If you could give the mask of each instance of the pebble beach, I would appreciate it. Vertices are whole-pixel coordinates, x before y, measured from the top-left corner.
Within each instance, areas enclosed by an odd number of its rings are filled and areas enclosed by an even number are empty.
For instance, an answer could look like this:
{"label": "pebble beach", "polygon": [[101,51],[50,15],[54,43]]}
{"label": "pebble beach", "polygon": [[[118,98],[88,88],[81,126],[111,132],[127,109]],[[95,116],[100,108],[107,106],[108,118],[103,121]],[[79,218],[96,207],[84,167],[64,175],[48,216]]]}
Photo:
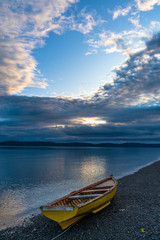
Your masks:
{"label": "pebble beach", "polygon": [[160,164],[160,160],[150,165],[141,169],[135,173],[122,178],[118,180],[118,190],[111,204],[101,211],[94,215],[90,215],[78,222],[66,231],[62,231],[58,224],[46,218],[42,214],[36,215],[32,215],[30,219],[26,219],[20,226],[5,229],[0,231],[0,240],[30,240],[34,239],[41,240],[51,240],[55,239],[62,240],[128,240],[140,240],[144,239],[151,240],[160,240]]}

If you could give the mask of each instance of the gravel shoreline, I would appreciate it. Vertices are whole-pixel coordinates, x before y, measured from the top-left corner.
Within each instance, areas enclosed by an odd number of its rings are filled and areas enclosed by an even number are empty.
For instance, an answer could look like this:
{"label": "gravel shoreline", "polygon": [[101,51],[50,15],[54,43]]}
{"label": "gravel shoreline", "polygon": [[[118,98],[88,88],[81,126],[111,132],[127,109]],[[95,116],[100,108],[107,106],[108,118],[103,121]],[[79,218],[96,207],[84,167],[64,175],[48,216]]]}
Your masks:
{"label": "gravel shoreline", "polygon": [[[126,239],[133,240],[143,239],[152,240],[160,240],[160,225],[159,227],[160,212],[160,161],[159,161],[141,169],[137,172],[128,176],[119,179],[118,188],[116,195],[111,204],[106,208],[94,215],[90,215],[77,223],[67,231],[56,239],[61,240],[128,240]],[[62,232],[62,231],[58,224],[46,218],[41,214],[31,217],[29,221],[26,219],[22,225],[0,231],[0,240],[33,240],[35,239],[40,240],[51,240],[56,236]]]}

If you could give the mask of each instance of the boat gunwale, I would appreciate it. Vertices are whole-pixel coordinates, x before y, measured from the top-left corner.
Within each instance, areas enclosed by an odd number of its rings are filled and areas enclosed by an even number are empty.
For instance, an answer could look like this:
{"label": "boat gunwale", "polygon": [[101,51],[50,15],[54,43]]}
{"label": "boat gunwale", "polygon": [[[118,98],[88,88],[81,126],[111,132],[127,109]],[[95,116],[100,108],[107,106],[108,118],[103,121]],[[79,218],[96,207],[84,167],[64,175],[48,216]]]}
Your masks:
{"label": "boat gunwale", "polygon": [[101,194],[101,196],[96,197],[86,202],[78,204],[73,205],[73,207],[75,207],[80,208],[89,204],[92,202],[96,201],[96,200],[101,198],[105,196],[106,195],[107,195],[111,192],[117,187],[118,182],[111,174],[111,176],[97,182],[89,185],[80,189],[76,191],[74,191],[67,195],[52,202],[42,206],[42,207],[47,206],[47,207],[51,206],[51,207],[55,204],[63,200],[67,199],[71,196],[73,196],[78,193],[82,192],[84,190],[88,190],[86,189],[90,190],[90,188],[100,184],[110,179],[112,179],[114,181],[115,185],[108,189],[110,191],[107,191]]}

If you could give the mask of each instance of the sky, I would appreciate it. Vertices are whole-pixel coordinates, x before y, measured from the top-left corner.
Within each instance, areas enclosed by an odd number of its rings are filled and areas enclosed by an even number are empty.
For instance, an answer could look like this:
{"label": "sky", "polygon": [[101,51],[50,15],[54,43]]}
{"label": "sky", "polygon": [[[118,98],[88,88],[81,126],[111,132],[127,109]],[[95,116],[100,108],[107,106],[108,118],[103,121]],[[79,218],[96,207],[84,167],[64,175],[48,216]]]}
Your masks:
{"label": "sky", "polygon": [[91,142],[95,143],[104,142],[135,142],[160,143],[160,0],[81,0],[0,0],[0,141],[7,141],[11,140],[24,141],[80,142]]}

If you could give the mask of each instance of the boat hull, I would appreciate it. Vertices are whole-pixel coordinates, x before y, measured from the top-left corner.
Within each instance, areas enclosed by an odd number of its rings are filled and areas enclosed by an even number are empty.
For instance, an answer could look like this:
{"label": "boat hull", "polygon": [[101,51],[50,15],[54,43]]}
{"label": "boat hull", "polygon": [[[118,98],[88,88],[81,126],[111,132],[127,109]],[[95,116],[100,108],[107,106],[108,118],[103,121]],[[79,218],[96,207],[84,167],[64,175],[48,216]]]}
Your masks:
{"label": "boat hull", "polygon": [[46,217],[51,219],[55,221],[60,225],[62,229],[64,229],[68,227],[74,223],[78,221],[91,213],[96,213],[104,208],[109,205],[115,194],[117,189],[117,185],[116,184],[115,188],[98,198],[97,198],[93,201],[87,203],[87,204],[80,207],[78,207],[74,206],[71,211],[71,209],[66,210],[66,209],[58,211],[59,210],[55,211],[54,208],[52,212],[51,208],[49,211],[46,209],[42,207],[40,208],[42,212]]}

